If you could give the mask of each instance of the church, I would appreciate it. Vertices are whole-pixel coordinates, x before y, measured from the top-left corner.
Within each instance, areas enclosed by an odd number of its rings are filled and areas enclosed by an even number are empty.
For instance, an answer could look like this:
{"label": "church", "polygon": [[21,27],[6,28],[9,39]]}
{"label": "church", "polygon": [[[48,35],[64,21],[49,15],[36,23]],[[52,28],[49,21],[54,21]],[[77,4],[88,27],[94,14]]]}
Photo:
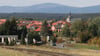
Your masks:
{"label": "church", "polygon": [[56,22],[52,23],[51,30],[53,31],[57,31],[58,32],[62,31],[62,29],[66,23],[70,26],[71,25],[71,21],[72,17],[70,12],[69,14],[65,21],[64,20],[60,20]]}

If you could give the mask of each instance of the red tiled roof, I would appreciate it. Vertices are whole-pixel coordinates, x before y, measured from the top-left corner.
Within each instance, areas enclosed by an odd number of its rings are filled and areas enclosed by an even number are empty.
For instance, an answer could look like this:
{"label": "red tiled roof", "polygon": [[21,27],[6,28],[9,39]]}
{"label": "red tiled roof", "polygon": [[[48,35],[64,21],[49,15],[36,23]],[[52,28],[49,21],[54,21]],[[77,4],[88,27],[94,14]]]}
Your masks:
{"label": "red tiled roof", "polygon": [[30,25],[25,26],[28,28],[30,28]]}
{"label": "red tiled roof", "polygon": [[68,22],[62,21],[58,21],[51,24],[53,25],[57,25],[59,23],[66,24],[67,22],[68,25],[72,25]]}
{"label": "red tiled roof", "polygon": [[5,23],[6,21],[6,19],[0,19],[0,25]]}
{"label": "red tiled roof", "polygon": [[53,25],[57,25],[57,22],[53,23],[51,24]]}
{"label": "red tiled roof", "polygon": [[6,19],[0,19],[0,21],[5,22],[6,22]]}
{"label": "red tiled roof", "polygon": [[4,23],[2,22],[0,22],[0,25]]}
{"label": "red tiled roof", "polygon": [[67,22],[66,22],[70,27],[71,25],[71,23]]}
{"label": "red tiled roof", "polygon": [[63,23],[65,21],[57,21],[57,23]]}
{"label": "red tiled roof", "polygon": [[0,19],[1,24],[5,23],[6,21],[6,19]]}
{"label": "red tiled roof", "polygon": [[66,22],[62,22],[62,24],[66,24]]}
{"label": "red tiled roof", "polygon": [[40,27],[35,30],[33,31],[41,31],[41,27]]}
{"label": "red tiled roof", "polygon": [[26,24],[17,24],[18,26],[22,26]]}

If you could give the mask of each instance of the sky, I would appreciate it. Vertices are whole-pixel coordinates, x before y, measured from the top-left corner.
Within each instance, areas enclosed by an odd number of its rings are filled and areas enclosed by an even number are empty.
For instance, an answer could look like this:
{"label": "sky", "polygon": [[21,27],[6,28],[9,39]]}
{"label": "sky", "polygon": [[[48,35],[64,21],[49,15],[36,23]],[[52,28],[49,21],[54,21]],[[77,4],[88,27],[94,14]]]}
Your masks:
{"label": "sky", "polygon": [[86,7],[91,6],[100,5],[100,0],[0,0],[0,6],[18,6],[16,7],[23,6],[29,6],[43,3],[55,3],[64,5],[68,6],[79,7]]}

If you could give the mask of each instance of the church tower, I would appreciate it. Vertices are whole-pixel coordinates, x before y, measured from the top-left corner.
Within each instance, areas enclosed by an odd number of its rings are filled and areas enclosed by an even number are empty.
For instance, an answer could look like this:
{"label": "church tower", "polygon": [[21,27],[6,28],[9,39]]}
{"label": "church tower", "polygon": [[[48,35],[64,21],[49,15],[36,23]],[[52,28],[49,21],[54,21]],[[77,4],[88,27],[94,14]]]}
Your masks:
{"label": "church tower", "polygon": [[72,12],[70,12],[66,20],[66,22],[69,22],[70,23],[72,18],[71,13]]}

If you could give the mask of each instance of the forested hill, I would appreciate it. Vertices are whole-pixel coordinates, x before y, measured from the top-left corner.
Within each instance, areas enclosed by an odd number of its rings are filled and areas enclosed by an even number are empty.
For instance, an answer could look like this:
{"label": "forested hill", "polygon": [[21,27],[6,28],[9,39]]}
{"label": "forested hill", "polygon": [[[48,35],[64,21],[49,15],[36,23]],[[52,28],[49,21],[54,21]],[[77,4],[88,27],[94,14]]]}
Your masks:
{"label": "forested hill", "polygon": [[44,4],[40,4],[29,6],[18,7],[10,6],[0,6],[0,13],[15,13],[13,12],[20,13],[69,13],[70,9],[72,13],[100,13],[100,5],[93,6],[85,7],[75,7],[64,5],[52,3],[42,3]]}
{"label": "forested hill", "polygon": [[[0,13],[0,18],[10,18],[12,16],[19,18],[25,18],[38,19],[64,19],[69,15],[67,14],[58,14],[44,13]],[[86,18],[86,19],[90,17],[93,17],[100,16],[100,13],[95,13],[91,14],[92,13],[88,14],[72,14],[72,17],[75,18]]]}

